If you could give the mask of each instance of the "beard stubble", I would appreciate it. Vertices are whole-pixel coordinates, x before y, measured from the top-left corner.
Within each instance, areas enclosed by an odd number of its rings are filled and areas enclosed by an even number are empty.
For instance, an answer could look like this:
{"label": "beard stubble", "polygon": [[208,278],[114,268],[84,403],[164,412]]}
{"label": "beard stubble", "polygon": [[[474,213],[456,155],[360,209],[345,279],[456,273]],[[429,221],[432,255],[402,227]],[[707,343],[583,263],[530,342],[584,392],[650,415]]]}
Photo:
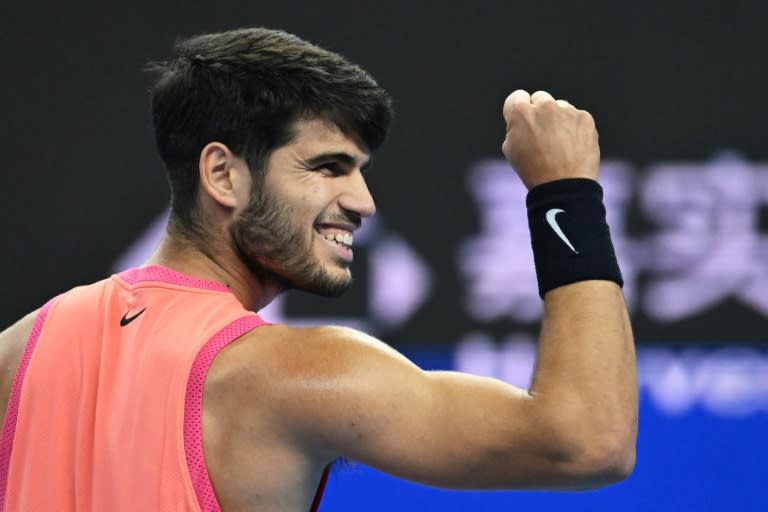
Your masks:
{"label": "beard stubble", "polygon": [[334,278],[314,253],[314,229],[307,231],[297,220],[293,209],[290,205],[283,203],[265,191],[263,187],[254,187],[248,205],[231,228],[231,238],[242,261],[258,279],[274,278],[286,289],[298,289],[326,297],[337,297],[344,293],[351,284],[351,278],[347,275]]}

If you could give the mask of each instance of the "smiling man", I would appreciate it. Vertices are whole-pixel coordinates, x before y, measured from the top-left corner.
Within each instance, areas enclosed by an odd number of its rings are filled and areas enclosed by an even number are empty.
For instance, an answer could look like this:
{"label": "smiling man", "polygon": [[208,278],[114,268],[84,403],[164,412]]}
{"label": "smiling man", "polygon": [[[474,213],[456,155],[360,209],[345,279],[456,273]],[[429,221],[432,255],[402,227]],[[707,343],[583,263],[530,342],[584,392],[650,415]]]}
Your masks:
{"label": "smiling man", "polygon": [[391,117],[390,99],[366,72],[337,55],[280,31],[249,29],[194,37],[177,43],[171,60],[154,65],[153,118],[158,148],[167,169],[172,192],[171,214],[166,237],[148,264],[64,293],[0,334],[0,399],[5,415],[0,447],[0,504],[7,511],[57,510],[294,511],[317,510],[329,465],[340,456],[355,459],[405,479],[452,488],[581,488],[604,485],[627,477],[634,463],[637,407],[634,349],[597,177],[599,153],[595,125],[589,114],[543,92],[514,91],[502,106],[507,132],[502,149],[529,190],[528,207],[534,253],[545,312],[535,376],[528,391],[498,381],[452,372],[425,372],[380,341],[355,330],[329,326],[303,329],[267,324],[256,313],[284,290],[293,288],[330,296],[342,294],[351,283],[355,231],[376,209],[362,173],[387,133]]}
{"label": "smiling man", "polygon": [[[252,275],[260,276],[263,281],[276,281],[281,287],[297,288],[324,295],[338,296],[351,285],[351,273],[353,232],[361,226],[361,218],[372,215],[376,210],[362,174],[370,159],[364,144],[354,141],[333,123],[319,118],[298,119],[293,126],[294,134],[292,142],[272,153],[268,169],[261,184],[238,190],[247,205],[231,228],[231,237],[225,242],[234,241]],[[202,153],[215,160],[210,165],[229,165],[223,159],[233,159],[227,147],[221,144],[210,144]],[[237,163],[244,180],[251,179],[247,163],[241,160]],[[257,303],[245,302],[259,308],[265,298],[271,300],[274,295],[258,293]],[[231,192],[227,182],[219,192],[224,203]],[[243,291],[245,298],[257,290],[252,284]],[[233,197],[227,205],[235,209],[236,203]],[[211,183],[212,198],[217,184]]]}

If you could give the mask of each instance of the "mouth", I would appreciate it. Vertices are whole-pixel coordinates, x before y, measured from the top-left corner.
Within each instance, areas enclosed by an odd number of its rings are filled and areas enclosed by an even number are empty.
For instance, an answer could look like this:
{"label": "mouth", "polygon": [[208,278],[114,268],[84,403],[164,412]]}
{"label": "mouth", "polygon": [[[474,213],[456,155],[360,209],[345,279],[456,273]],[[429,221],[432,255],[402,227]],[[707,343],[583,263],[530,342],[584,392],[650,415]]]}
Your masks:
{"label": "mouth", "polygon": [[353,234],[351,230],[345,226],[325,225],[319,225],[315,227],[316,232],[320,235],[337,256],[345,262],[352,262],[353,254],[352,248],[353,244]]}

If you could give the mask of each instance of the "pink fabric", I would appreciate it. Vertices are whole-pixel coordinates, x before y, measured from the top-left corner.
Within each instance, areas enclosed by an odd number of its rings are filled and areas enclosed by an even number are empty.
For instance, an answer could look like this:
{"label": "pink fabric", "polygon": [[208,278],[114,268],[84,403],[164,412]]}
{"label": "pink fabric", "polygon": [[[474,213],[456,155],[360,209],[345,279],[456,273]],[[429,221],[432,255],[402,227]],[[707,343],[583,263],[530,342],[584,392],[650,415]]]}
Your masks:
{"label": "pink fabric", "polygon": [[184,428],[185,451],[191,480],[202,512],[220,512],[220,507],[215,496],[204,459],[202,440],[202,404],[204,385],[208,371],[215,357],[223,347],[254,328],[267,323],[256,315],[239,318],[220,331],[209,341],[202,348],[197,354],[190,372],[185,401]]}
{"label": "pink fabric", "polygon": [[[202,512],[220,512],[220,507],[216,498],[205,463],[202,442],[202,403],[205,380],[209,369],[215,357],[223,347],[254,328],[266,324],[259,316],[248,316],[236,320],[220,331],[203,346],[195,358],[189,377],[185,399],[184,430],[185,453],[191,480]],[[191,277],[159,265],[151,265],[146,267],[130,269],[118,274],[122,279],[131,284],[136,284],[147,281],[158,281],[176,285],[192,287],[215,291],[229,292],[228,288],[220,283]]]}
{"label": "pink fabric", "polygon": [[5,417],[2,433],[0,437],[0,512],[4,512],[8,473],[13,445],[21,393],[25,374],[44,324],[46,317],[56,298],[47,302],[40,310],[37,316],[15,375]]}
{"label": "pink fabric", "polygon": [[[184,454],[177,459],[183,465],[185,460],[192,488],[185,484],[187,496],[191,505],[195,500],[201,512],[220,512],[220,508],[214,492],[204,458],[202,439],[202,405],[205,380],[214,358],[225,346],[256,327],[267,324],[257,315],[242,311],[232,296],[232,307],[227,301],[221,302],[221,296],[212,297],[208,294],[204,294],[213,300],[202,300],[196,297],[189,299],[193,311],[186,316],[197,319],[212,315],[220,320],[212,324],[205,320],[200,321],[210,326],[204,336],[198,336],[198,340],[208,340],[202,346],[198,344],[188,352],[190,356],[195,355],[188,375],[181,374],[180,390],[184,389],[184,394],[178,397],[183,400],[183,410],[177,409],[183,416],[183,440]],[[15,376],[0,440],[0,512],[9,507],[19,509],[37,509],[33,506],[29,506],[39,495],[31,494],[25,497],[27,503],[21,507],[5,502],[8,498],[8,487],[11,483],[10,478],[15,474],[17,478],[22,478],[17,470],[10,471],[11,461],[28,461],[28,448],[35,449],[35,436],[45,435],[40,429],[29,431],[30,425],[23,426],[18,422],[23,419],[21,402],[22,388],[25,377],[31,382],[35,381],[30,370],[37,368],[39,373],[44,365],[37,356],[32,365],[29,364],[37,346],[38,356],[48,338],[68,339],[74,336],[80,336],[77,324],[61,324],[61,320],[55,313],[49,314],[56,298],[45,305],[38,314],[26,345]],[[122,281],[135,284],[147,281],[159,282],[214,291],[229,292],[228,288],[218,283],[192,278],[159,266],[152,266],[139,269],[132,269],[122,273],[119,277]],[[72,302],[81,301],[85,304],[91,304],[95,299],[90,296],[80,296],[86,294],[102,297],[102,286],[109,286],[109,279],[102,284],[72,292],[72,300],[60,304],[62,308],[68,304],[71,309],[79,307]],[[124,311],[125,305],[117,293],[113,292],[109,296],[116,299],[103,307],[109,310],[109,316],[117,319]],[[47,449],[40,449],[37,455],[44,458],[34,463],[43,469],[46,465],[45,458],[52,452]],[[325,473],[311,510],[315,510],[319,503],[327,474]],[[113,339],[123,339],[125,335],[115,321]],[[136,332],[134,342],[142,338],[140,331],[142,324],[138,321],[133,328]],[[50,510],[53,503],[64,504],[57,498],[51,502],[51,496],[46,495],[49,502],[43,509]],[[98,501],[85,485],[85,496]],[[151,291],[143,288],[139,291],[144,299]],[[27,446],[22,443],[23,438],[20,434],[27,432]],[[43,333],[43,325],[48,317],[49,328]],[[163,293],[175,293],[166,287]],[[57,367],[55,359],[48,367]],[[101,494],[108,493],[108,482],[105,488]],[[102,457],[110,457],[110,453],[102,453]],[[31,473],[25,477],[30,484]],[[74,460],[71,456],[60,460]],[[160,288],[151,293],[162,293]],[[29,391],[29,382],[23,393]],[[132,495],[127,497],[130,501],[136,497]],[[145,329],[152,330],[153,326],[149,325]],[[69,495],[69,490],[65,489],[64,494]],[[149,364],[140,367],[152,368]],[[17,452],[12,452],[15,443]],[[141,478],[137,478],[135,483],[140,483]],[[180,481],[175,475],[174,482]],[[40,374],[36,382],[40,383]],[[38,427],[43,428],[41,424],[37,422]],[[176,466],[183,471],[183,466]],[[220,307],[222,312],[217,312]],[[60,321],[56,324],[57,317]]]}
{"label": "pink fabric", "polygon": [[169,268],[158,265],[150,265],[145,267],[129,269],[118,274],[122,279],[130,284],[136,284],[146,281],[159,281],[180,286],[184,286],[216,291],[220,291],[229,292],[229,288],[222,284],[212,281],[196,278],[179,273]]}

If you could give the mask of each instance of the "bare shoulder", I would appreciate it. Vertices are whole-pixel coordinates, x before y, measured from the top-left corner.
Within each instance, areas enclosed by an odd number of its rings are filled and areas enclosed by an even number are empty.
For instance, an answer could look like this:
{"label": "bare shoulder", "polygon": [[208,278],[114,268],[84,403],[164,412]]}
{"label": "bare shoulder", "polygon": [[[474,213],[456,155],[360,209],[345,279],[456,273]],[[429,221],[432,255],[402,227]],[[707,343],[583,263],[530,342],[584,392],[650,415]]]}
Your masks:
{"label": "bare shoulder", "polygon": [[39,310],[28,314],[0,333],[0,410],[4,415],[11,389],[18,365],[38,314]]}
{"label": "bare shoulder", "polygon": [[368,422],[361,418],[377,411],[390,411],[393,406],[394,392],[415,394],[420,387],[417,383],[426,381],[427,375],[408,359],[380,340],[354,329],[335,326],[296,328],[280,325],[271,325],[255,329],[223,350],[217,358],[227,384],[222,389],[234,390],[241,407],[251,410],[270,411],[269,415],[285,435],[292,436],[296,442],[314,447],[318,454],[333,457],[350,454],[338,451],[346,442],[338,437],[344,433],[343,425],[355,424],[355,435],[360,435]]}
{"label": "bare shoulder", "polygon": [[282,496],[281,504],[299,499],[305,511],[312,499],[323,470],[339,453],[328,440],[342,416],[332,405],[350,402],[338,391],[346,387],[343,369],[356,365],[344,361],[357,350],[386,350],[369,348],[384,344],[353,330],[337,328],[298,329],[282,325],[268,325],[254,329],[223,348],[214,360],[206,378],[204,401],[205,413],[203,426],[206,461],[217,493],[233,509],[246,509],[236,504],[245,502],[244,496],[260,500],[268,496]]}
{"label": "bare shoulder", "polygon": [[306,328],[297,328],[284,325],[270,325],[255,329],[231,346],[232,355],[241,361],[248,361],[264,370],[284,377],[305,375],[328,375],[351,370],[350,365],[366,365],[366,361],[374,361],[383,359],[393,359],[403,364],[412,365],[405,357],[385,343],[372,336],[350,328],[338,326],[326,326]]}
{"label": "bare shoulder", "polygon": [[33,327],[39,310],[28,314],[0,333],[0,366],[4,375],[9,372],[14,373],[17,365]]}

